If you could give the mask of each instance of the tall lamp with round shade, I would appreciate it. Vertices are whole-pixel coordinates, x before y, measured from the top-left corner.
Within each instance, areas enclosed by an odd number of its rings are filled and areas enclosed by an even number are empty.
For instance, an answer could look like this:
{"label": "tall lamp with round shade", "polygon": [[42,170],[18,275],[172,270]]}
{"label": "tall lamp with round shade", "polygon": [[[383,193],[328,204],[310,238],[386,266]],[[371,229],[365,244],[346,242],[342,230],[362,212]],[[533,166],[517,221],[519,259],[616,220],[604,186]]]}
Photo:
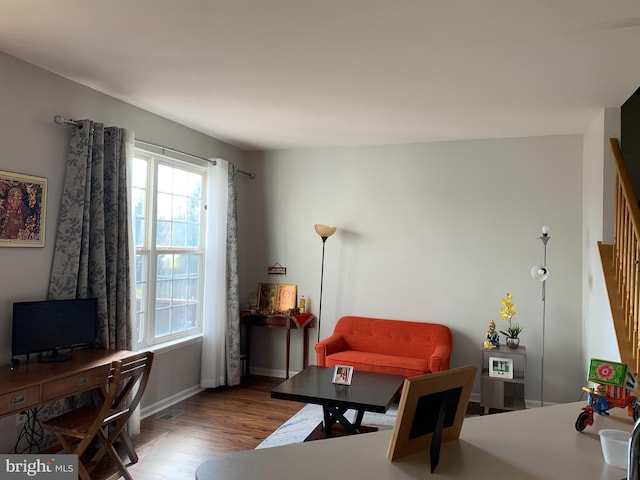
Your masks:
{"label": "tall lamp with round shade", "polygon": [[336,226],[330,226],[318,224],[315,224],[315,229],[318,234],[321,238],[323,243],[322,250],[321,282],[320,285],[319,309],[318,316],[318,343],[320,340],[321,318],[323,286],[324,259],[325,257],[325,244],[327,239],[334,234],[336,230]]}
{"label": "tall lamp with round shade", "polygon": [[549,231],[549,227],[545,225],[542,228],[542,234],[539,238],[543,244],[544,250],[543,265],[536,265],[531,268],[531,275],[534,280],[542,282],[542,301],[543,305],[542,314],[542,340],[541,363],[541,374],[540,399],[541,407],[544,406],[544,397],[543,393],[544,377],[544,358],[545,336],[546,308],[546,281],[549,276],[549,270],[546,265],[547,259],[547,244],[550,238]]}

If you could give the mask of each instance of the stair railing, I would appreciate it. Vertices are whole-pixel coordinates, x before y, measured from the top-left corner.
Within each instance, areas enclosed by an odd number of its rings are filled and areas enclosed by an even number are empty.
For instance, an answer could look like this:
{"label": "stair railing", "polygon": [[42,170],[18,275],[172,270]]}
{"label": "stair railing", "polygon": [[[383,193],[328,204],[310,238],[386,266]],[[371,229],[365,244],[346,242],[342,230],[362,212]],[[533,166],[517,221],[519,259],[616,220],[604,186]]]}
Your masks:
{"label": "stair railing", "polygon": [[[626,339],[618,338],[618,343],[623,343],[629,345],[633,362],[623,356],[622,360],[634,367],[636,372],[640,372],[640,341],[638,327],[640,311],[639,277],[640,247],[640,208],[630,179],[619,143],[616,138],[610,138],[610,145],[616,165],[617,174],[616,181],[613,258],[615,274],[615,280],[619,296],[618,300],[624,323],[624,330],[618,327],[616,331],[619,337],[621,331],[625,331]],[[616,310],[612,303],[612,312]],[[614,324],[616,319],[614,314]]]}

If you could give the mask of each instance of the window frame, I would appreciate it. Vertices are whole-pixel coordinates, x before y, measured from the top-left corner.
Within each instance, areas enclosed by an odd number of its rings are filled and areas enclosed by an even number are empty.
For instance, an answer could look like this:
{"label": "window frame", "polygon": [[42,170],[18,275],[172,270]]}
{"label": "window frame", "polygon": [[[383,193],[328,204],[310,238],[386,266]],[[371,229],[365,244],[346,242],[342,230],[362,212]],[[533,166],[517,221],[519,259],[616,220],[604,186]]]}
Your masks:
{"label": "window frame", "polygon": [[[208,176],[208,166],[183,159],[178,155],[172,155],[165,152],[160,153],[151,148],[136,145],[134,149],[134,161],[141,159],[147,161],[146,174],[146,193],[145,197],[142,245],[138,246],[134,229],[135,270],[133,275],[137,277],[138,257],[142,260],[142,273],[146,272],[146,278],[141,279],[146,290],[146,301],[141,301],[144,316],[141,321],[138,317],[138,279],[134,278],[134,289],[136,297],[134,320],[134,330],[139,347],[158,346],[202,334],[203,329],[204,293],[204,271],[206,259],[206,219]],[[181,169],[191,173],[196,173],[202,176],[201,192],[199,246],[195,247],[157,246],[158,172],[160,165]],[[155,336],[157,317],[156,303],[158,278],[157,273],[158,257],[166,254],[195,254],[200,256],[198,271],[198,293],[196,315],[196,326],[158,337]],[[132,201],[132,218],[135,225],[137,219],[133,196]],[[135,186],[132,172],[131,189],[140,188]]]}

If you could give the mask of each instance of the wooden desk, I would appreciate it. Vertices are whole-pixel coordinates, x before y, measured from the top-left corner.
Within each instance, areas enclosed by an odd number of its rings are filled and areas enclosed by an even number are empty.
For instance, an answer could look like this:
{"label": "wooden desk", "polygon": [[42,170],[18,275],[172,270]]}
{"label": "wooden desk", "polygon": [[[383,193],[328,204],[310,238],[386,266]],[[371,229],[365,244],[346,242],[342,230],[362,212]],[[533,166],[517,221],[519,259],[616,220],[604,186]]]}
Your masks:
{"label": "wooden desk", "polygon": [[26,410],[37,407],[50,402],[96,388],[105,382],[109,367],[111,362],[134,353],[129,351],[118,351],[103,349],[85,349],[73,351],[71,360],[54,363],[41,363],[36,359],[24,361],[12,371],[10,365],[0,366],[0,417],[11,415]]}
{"label": "wooden desk", "polygon": [[585,401],[552,406],[470,418],[465,419],[459,440],[442,443],[439,463],[434,474],[429,474],[429,451],[423,451],[392,462],[387,459],[387,451],[392,435],[390,430],[378,432],[234,453],[215,455],[197,468],[195,475],[196,480],[240,480],[263,478],[285,480],[343,478],[387,480],[424,480],[429,478],[510,480],[515,479],[540,480],[563,479],[619,480],[625,476],[625,470],[605,464],[601,450],[598,431],[607,428],[630,431],[633,426],[633,419],[627,416],[627,409],[613,408],[609,417],[597,416],[593,426],[580,433],[575,430],[574,423]]}
{"label": "wooden desk", "polygon": [[243,313],[240,320],[242,325],[246,325],[246,354],[247,374],[249,373],[250,367],[251,333],[251,327],[255,326],[273,328],[284,328],[286,337],[286,379],[289,379],[290,351],[290,332],[292,328],[303,330],[303,369],[307,367],[308,363],[308,329],[315,327],[315,316],[311,314],[288,315],[284,314],[271,314]]}

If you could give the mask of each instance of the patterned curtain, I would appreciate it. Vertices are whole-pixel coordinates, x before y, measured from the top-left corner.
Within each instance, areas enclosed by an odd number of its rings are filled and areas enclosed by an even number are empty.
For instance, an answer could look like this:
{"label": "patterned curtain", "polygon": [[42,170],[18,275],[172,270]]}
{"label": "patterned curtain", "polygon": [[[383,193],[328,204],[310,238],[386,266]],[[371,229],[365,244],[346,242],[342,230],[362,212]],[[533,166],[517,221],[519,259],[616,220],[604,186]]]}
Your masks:
{"label": "patterned curtain", "polygon": [[227,321],[228,325],[227,344],[227,368],[228,386],[239,385],[241,380],[240,337],[239,287],[237,265],[238,260],[237,253],[237,176],[234,164],[228,164],[228,198],[227,221],[227,302],[228,314]]}
{"label": "patterned curtain", "polygon": [[127,185],[127,132],[123,129],[114,127],[104,128],[103,124],[83,120],[79,126],[74,126],[70,142],[63,196],[60,210],[53,265],[50,281],[49,299],[86,298],[98,297],[98,347],[130,350],[132,345],[132,332],[130,288],[130,260]]}
{"label": "patterned curtain", "polygon": [[[103,124],[82,120],[81,124],[73,127],[70,143],[49,288],[48,299],[98,298],[98,346],[103,348],[132,350],[132,329],[130,263],[130,243],[127,188],[127,159],[132,136],[124,129],[113,127],[104,128]],[[47,404],[38,414],[39,420],[45,420],[91,400],[84,395],[79,398],[70,398]],[[44,448],[56,442],[54,436],[47,434],[39,447]]]}
{"label": "patterned curtain", "polygon": [[206,247],[207,257],[204,276],[205,280],[202,363],[201,372],[201,386],[205,388],[213,388],[223,385],[239,385],[241,375],[240,348],[239,303],[237,266],[237,184],[235,167],[231,163],[218,159],[216,166],[210,166],[208,176],[207,242]]}

